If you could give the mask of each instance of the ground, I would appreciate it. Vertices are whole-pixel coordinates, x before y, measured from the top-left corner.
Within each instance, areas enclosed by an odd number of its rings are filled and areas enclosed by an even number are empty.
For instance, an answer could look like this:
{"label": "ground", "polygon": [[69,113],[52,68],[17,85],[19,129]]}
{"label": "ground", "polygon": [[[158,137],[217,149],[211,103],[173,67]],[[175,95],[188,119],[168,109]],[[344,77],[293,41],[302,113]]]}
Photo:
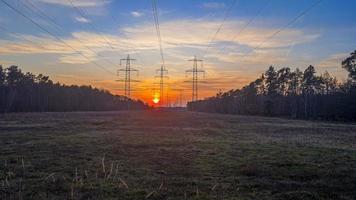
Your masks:
{"label": "ground", "polygon": [[275,118],[223,115],[174,111],[136,111],[132,112],[31,113],[24,113],[0,115],[0,199],[178,199],[239,199],[244,200],[267,199],[289,199],[294,200],[325,199],[356,199],[356,124],[301,121]]}

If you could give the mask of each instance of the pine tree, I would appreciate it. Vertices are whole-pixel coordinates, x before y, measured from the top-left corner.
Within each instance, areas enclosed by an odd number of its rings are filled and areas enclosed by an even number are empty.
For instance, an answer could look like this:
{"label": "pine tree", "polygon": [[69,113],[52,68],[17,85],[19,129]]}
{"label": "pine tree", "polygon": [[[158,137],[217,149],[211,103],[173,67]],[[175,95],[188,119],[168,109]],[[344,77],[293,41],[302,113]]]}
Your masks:
{"label": "pine tree", "polygon": [[353,83],[356,83],[356,49],[355,51],[351,53],[349,57],[342,61],[342,67],[348,71],[349,73],[349,77]]}
{"label": "pine tree", "polygon": [[272,65],[271,65],[265,73],[265,77],[267,90],[267,94],[271,96],[273,96],[277,95],[278,86],[277,81],[277,73]]}

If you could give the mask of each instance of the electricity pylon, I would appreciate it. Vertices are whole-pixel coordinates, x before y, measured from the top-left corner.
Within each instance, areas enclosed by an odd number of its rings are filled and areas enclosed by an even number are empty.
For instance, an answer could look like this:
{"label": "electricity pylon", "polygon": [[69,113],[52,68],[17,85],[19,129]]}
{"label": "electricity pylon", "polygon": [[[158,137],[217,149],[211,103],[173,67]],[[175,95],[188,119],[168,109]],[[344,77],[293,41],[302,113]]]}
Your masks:
{"label": "electricity pylon", "polygon": [[[164,93],[164,79],[169,78],[167,75],[169,70],[165,69],[164,65],[161,65],[161,68],[156,70],[158,73],[159,74],[155,76],[155,78],[159,78],[160,79],[159,83],[160,91],[159,89],[160,93],[160,103],[159,103],[161,107],[163,105],[161,101],[162,101],[164,96],[163,97]],[[168,102],[168,97],[166,100],[166,105]]]}
{"label": "electricity pylon", "polygon": [[[138,77],[138,70],[133,68],[131,68],[131,61],[135,61],[137,59],[134,59],[130,58],[130,55],[128,53],[127,58],[121,59],[120,60],[120,66],[122,65],[122,61],[125,61],[126,63],[125,68],[120,69],[118,70],[118,74],[119,80],[117,81],[125,82],[125,86],[124,93],[125,91],[124,95],[129,98],[131,98],[131,82],[138,82],[140,81],[131,79],[131,73],[135,71]],[[120,81],[120,72],[124,72],[125,76],[123,80],[121,79]]]}
{"label": "electricity pylon", "polygon": [[179,100],[177,101],[179,106],[182,107],[183,107],[183,93],[184,89],[173,89],[171,90],[179,92],[179,98],[176,98]]}
{"label": "electricity pylon", "polygon": [[200,62],[202,67],[203,60],[195,58],[197,57],[195,56],[194,55],[194,59],[188,60],[193,62],[193,68],[189,70],[186,70],[186,73],[191,73],[192,75],[192,102],[197,101],[198,99],[198,83],[199,73],[203,73],[203,75],[205,75],[205,71],[200,69],[198,69],[198,62]]}

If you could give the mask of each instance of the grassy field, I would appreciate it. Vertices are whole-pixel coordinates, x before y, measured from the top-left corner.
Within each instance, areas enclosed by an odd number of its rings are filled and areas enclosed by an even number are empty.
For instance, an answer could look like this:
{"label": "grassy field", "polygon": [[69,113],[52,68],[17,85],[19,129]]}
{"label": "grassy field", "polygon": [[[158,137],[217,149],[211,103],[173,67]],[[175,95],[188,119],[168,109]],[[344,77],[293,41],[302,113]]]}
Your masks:
{"label": "grassy field", "polygon": [[37,113],[0,115],[0,199],[237,199],[284,199],[297,200],[326,199],[356,199],[356,125],[338,123],[301,121],[273,118],[222,115],[186,112],[136,111],[138,112],[94,112],[72,113]]}

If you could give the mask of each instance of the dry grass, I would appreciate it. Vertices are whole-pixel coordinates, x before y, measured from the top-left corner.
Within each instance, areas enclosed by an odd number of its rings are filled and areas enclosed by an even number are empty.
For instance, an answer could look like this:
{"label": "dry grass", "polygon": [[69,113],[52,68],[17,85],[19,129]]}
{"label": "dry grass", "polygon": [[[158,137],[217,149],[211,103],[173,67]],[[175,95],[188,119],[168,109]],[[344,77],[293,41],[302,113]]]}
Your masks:
{"label": "dry grass", "polygon": [[219,115],[184,112],[143,112],[36,113],[0,115],[0,199],[252,199],[356,199],[356,126],[351,124],[311,122],[271,118]]}

